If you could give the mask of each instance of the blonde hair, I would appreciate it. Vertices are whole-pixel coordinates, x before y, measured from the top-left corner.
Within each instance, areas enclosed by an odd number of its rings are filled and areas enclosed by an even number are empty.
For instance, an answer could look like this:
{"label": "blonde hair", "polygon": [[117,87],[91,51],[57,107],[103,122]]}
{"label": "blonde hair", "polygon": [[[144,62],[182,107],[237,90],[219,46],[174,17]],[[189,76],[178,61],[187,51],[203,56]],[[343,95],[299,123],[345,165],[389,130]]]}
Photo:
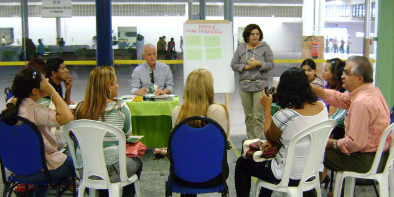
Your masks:
{"label": "blonde hair", "polygon": [[102,67],[97,67],[91,71],[88,81],[84,101],[78,104],[76,113],[75,115],[76,119],[86,119],[97,120],[101,114],[102,119],[101,121],[105,122],[105,109],[107,105],[107,99],[110,98],[111,100],[109,86],[114,83],[116,76],[114,68],[109,66],[100,66]]}
{"label": "blonde hair", "polygon": [[[201,69],[196,69],[191,72],[188,76],[185,85],[184,93],[183,97],[184,101],[183,105],[182,105],[177,119],[176,124],[187,118],[194,116],[206,116],[208,112],[209,107],[211,104],[215,104],[214,99],[214,90],[213,83],[214,81],[211,72],[208,70],[200,68]],[[205,126],[200,122],[196,122],[188,124],[191,126],[200,127]],[[227,107],[222,104],[218,104],[223,106],[226,112],[227,120],[229,117]]]}

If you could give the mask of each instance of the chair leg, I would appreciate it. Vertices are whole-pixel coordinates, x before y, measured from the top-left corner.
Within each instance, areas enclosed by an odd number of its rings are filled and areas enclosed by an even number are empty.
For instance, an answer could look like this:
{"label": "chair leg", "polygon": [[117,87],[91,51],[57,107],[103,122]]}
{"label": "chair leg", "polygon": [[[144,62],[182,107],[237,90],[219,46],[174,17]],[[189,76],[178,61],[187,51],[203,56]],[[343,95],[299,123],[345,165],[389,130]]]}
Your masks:
{"label": "chair leg", "polygon": [[260,182],[259,178],[256,183],[255,196],[256,197],[260,196],[259,195],[260,189],[262,187],[259,186]]}
{"label": "chair leg", "polygon": [[354,196],[355,180],[355,178],[353,177],[346,177],[345,180],[345,184],[344,188],[345,194],[346,197],[349,196],[349,197]]}
{"label": "chair leg", "polygon": [[[372,184],[374,188],[375,192],[377,196],[378,197],[379,197],[379,193],[377,189],[375,180],[371,180],[372,182]],[[384,196],[388,196],[386,195],[381,195]],[[388,186],[387,187],[388,189]],[[380,188],[381,190],[381,187]]]}
{"label": "chair leg", "polygon": [[394,197],[394,176],[393,167],[392,165],[389,169],[389,185],[390,187],[389,186],[390,197]]}
{"label": "chair leg", "polygon": [[[81,182],[78,189],[78,197],[84,197],[84,195],[86,188],[83,182]],[[95,193],[96,194],[96,190],[92,189],[89,189],[89,196],[94,196]],[[92,191],[93,190],[95,191]],[[95,195],[96,196],[98,195]]]}
{"label": "chair leg", "polygon": [[89,189],[89,193],[90,197],[98,197],[98,190],[90,188]]}
{"label": "chair leg", "polygon": [[[386,178],[385,180],[378,179],[380,194],[380,196],[385,197],[385,196],[389,196],[389,185]],[[374,187],[376,187],[375,182],[375,180],[373,180],[374,182]],[[379,197],[379,193],[377,193],[377,195]],[[377,192],[377,190],[375,191]]]}
{"label": "chair leg", "polygon": [[119,197],[121,196],[120,192],[121,186],[120,188],[120,183],[112,183],[108,190],[110,191],[108,191],[109,193],[109,197]]}
{"label": "chair leg", "polygon": [[139,180],[138,179],[134,182],[135,192],[136,192],[135,195],[137,197],[141,197],[140,188],[139,184]]}
{"label": "chair leg", "polygon": [[321,197],[321,188],[320,181],[316,181],[317,186],[315,188],[317,195],[317,197]]}
{"label": "chair leg", "polygon": [[334,193],[334,197],[340,197],[341,192],[343,183],[343,172],[338,172],[336,173],[335,182]]}

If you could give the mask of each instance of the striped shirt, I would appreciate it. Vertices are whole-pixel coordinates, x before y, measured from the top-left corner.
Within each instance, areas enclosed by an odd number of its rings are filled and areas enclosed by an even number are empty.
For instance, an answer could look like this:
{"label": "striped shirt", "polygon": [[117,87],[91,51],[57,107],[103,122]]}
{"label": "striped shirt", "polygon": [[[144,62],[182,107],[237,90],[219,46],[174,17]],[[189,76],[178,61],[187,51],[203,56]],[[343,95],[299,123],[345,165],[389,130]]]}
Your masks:
{"label": "striped shirt", "polygon": [[344,128],[344,123],[345,117],[347,113],[347,110],[343,109],[337,108],[337,111],[329,118],[335,120],[337,123],[336,127],[337,126],[343,128]]}
{"label": "striped shirt", "polygon": [[[304,129],[317,123],[328,119],[328,113],[325,107],[322,111],[315,115],[309,116],[304,116],[300,114],[294,110],[286,108],[279,111],[272,116],[272,122],[282,131],[281,135],[279,139],[283,146],[279,150],[271,164],[271,169],[274,175],[278,179],[282,179],[283,174],[286,161],[287,152],[289,144],[293,136],[298,133]],[[301,179],[302,173],[306,164],[310,146],[310,137],[304,138],[297,142],[295,149],[298,150],[294,152],[293,164],[291,169],[290,178],[294,180]],[[320,170],[323,170],[323,156],[321,159]],[[322,102],[318,102],[315,104],[324,105]]]}
{"label": "striped shirt", "polygon": [[[112,125],[118,128],[124,132],[126,137],[130,136],[132,131],[131,126],[131,115],[128,107],[124,103],[113,101],[115,102],[108,103],[105,110],[105,123]],[[104,153],[106,164],[107,165],[118,163],[119,159],[119,155],[118,142],[116,136],[108,132],[105,136],[103,144],[104,149]],[[77,161],[75,165],[76,168],[82,168],[83,166],[82,161],[82,157],[80,148],[78,145],[77,149],[76,154]],[[101,120],[103,117],[99,116],[98,120]]]}
{"label": "striped shirt", "polygon": [[[47,164],[49,170],[54,170],[61,166],[66,160],[67,156],[61,152],[57,150],[58,143],[55,136],[50,130],[53,127],[60,127],[56,119],[56,111],[49,108],[44,105],[39,104],[30,98],[25,98],[20,105],[18,115],[27,119],[34,123],[40,131],[44,139],[45,153]],[[8,102],[13,102],[12,100]]]}
{"label": "striped shirt", "polygon": [[[348,110],[344,123],[345,125],[345,137],[339,140],[338,143],[343,143],[345,147],[350,153],[359,152],[365,153],[366,152],[376,152],[381,136],[384,131],[390,124],[390,113],[385,100],[378,87],[374,87],[371,83],[367,83],[356,89],[350,93],[341,93],[337,91],[325,89],[324,94],[324,100],[329,104],[339,108]],[[392,139],[390,135],[386,141],[384,151],[389,149]]]}

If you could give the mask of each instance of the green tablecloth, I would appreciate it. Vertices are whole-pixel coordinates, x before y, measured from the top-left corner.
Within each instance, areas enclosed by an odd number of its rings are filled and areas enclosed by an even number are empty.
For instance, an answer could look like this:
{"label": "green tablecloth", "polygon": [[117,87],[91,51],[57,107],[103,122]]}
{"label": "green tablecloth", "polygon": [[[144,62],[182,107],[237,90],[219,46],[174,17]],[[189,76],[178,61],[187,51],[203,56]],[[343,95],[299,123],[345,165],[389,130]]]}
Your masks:
{"label": "green tablecloth", "polygon": [[276,103],[272,103],[271,108],[271,115],[273,115],[277,112],[276,111],[279,107]]}
{"label": "green tablecloth", "polygon": [[179,98],[174,96],[173,101],[160,101],[156,102],[152,101],[134,102],[126,102],[130,109],[132,120],[132,131],[133,135],[142,135],[144,136],[140,141],[148,147],[168,147],[168,141],[172,127],[171,115],[173,108],[180,105]]}

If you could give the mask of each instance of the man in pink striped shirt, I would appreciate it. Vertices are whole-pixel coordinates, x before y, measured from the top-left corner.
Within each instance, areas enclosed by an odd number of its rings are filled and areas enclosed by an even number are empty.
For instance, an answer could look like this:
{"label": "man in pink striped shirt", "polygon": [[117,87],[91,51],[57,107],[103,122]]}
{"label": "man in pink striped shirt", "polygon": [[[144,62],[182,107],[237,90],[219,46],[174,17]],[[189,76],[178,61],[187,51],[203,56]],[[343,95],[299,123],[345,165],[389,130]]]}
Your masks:
{"label": "man in pink striped shirt", "polygon": [[[385,100],[379,89],[372,85],[373,79],[373,69],[368,59],[361,56],[351,56],[348,60],[343,72],[342,79],[344,88],[350,92],[346,93],[341,93],[335,90],[323,89],[313,86],[312,89],[316,94],[330,105],[343,109],[347,109],[348,112],[345,118],[345,137],[339,140],[329,139],[325,155],[324,162],[325,167],[333,171],[351,171],[365,173],[369,171],[372,165],[373,161],[379,142],[381,136],[385,129],[389,126],[390,122],[389,110]],[[382,170],[387,160],[389,148],[392,140],[390,134],[384,147],[384,153],[378,170]]]}

